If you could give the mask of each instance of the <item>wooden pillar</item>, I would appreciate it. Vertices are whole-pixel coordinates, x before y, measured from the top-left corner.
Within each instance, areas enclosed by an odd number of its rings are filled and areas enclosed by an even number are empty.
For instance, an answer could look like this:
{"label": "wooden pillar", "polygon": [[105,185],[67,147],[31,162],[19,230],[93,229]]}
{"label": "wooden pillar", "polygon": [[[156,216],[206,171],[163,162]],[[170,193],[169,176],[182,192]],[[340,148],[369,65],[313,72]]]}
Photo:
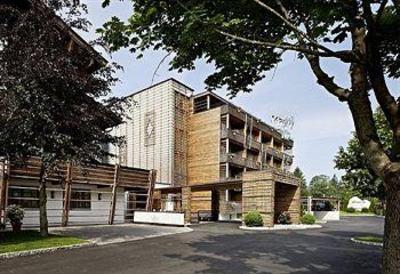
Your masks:
{"label": "wooden pillar", "polygon": [[274,223],[275,203],[275,183],[273,179],[271,172],[265,171],[250,171],[252,172],[245,173],[243,177],[242,190],[242,212],[243,216],[252,211],[258,211],[261,215],[263,219],[264,226],[268,227],[272,227]]}
{"label": "wooden pillar", "polygon": [[112,187],[112,194],[110,207],[109,218],[108,224],[110,225],[114,224],[115,211],[116,207],[116,202],[117,190],[119,178],[119,169],[120,167],[117,163],[115,166],[114,177],[114,179]]}
{"label": "wooden pillar", "polygon": [[312,211],[312,198],[311,196],[307,196],[307,211],[310,215]]}
{"label": "wooden pillar", "polygon": [[207,110],[209,110],[211,106],[210,97],[211,96],[207,95]]}
{"label": "wooden pillar", "polygon": [[67,166],[66,179],[64,191],[64,202],[63,209],[62,222],[62,226],[64,227],[68,226],[70,207],[71,198],[72,186],[72,167],[71,163],[68,163]]}
{"label": "wooden pillar", "polygon": [[212,211],[211,213],[213,222],[214,221],[218,221],[219,217],[219,192],[217,188],[216,190],[212,190],[211,193],[212,204],[211,207]]}
{"label": "wooden pillar", "polygon": [[188,186],[184,186],[186,187],[182,187],[182,209],[184,213],[184,216],[185,224],[189,224],[191,221],[191,188]]}
{"label": "wooden pillar", "polygon": [[226,128],[229,129],[230,127],[230,116],[229,112],[226,116]]}
{"label": "wooden pillar", "polygon": [[150,170],[149,175],[149,187],[147,195],[146,206],[146,211],[152,211],[153,209],[153,199],[154,189],[156,177],[156,170]]}
{"label": "wooden pillar", "polygon": [[243,131],[244,139],[244,149],[242,155],[243,158],[247,159],[247,155],[248,141],[247,128],[248,130],[248,116],[246,113],[245,124]]}
{"label": "wooden pillar", "polygon": [[1,170],[0,187],[0,225],[1,223],[5,224],[6,221],[5,216],[5,212],[7,205],[8,184],[8,180],[7,176],[8,176],[6,169],[7,169],[7,165],[6,161],[4,161],[1,166]]}

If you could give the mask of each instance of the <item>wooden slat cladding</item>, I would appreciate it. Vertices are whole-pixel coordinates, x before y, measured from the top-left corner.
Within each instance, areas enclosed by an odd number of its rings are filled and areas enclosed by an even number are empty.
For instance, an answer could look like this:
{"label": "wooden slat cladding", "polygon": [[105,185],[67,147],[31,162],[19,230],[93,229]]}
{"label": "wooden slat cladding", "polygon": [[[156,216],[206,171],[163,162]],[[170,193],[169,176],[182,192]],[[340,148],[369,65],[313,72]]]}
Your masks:
{"label": "wooden slat cladding", "polygon": [[[82,166],[72,166],[71,177],[72,183],[99,184],[104,185],[113,185],[114,179],[114,166],[102,164],[89,164]],[[119,186],[128,187],[142,187],[147,188],[149,185],[149,175],[150,171],[146,170],[126,167],[121,167],[119,173]],[[18,164],[13,161],[10,165],[9,177],[15,179],[39,179],[40,168],[41,162],[36,158],[32,158],[24,163]],[[64,163],[58,163],[54,171],[48,175],[48,181],[64,181],[67,174],[67,165]]]}
{"label": "wooden slat cladding", "polygon": [[199,183],[219,181],[220,177],[220,132],[221,116],[220,107],[203,112],[194,114],[190,116],[188,124],[188,181],[189,185]]}

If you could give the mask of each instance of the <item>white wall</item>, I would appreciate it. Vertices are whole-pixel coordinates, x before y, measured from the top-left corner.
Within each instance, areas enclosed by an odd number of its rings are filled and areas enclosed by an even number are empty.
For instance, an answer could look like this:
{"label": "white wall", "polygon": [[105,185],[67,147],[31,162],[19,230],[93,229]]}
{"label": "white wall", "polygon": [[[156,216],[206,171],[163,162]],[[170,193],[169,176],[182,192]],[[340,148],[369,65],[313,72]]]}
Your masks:
{"label": "white wall", "polygon": [[[132,95],[130,98],[137,104],[131,107],[128,111],[130,119],[124,124],[114,128],[112,133],[117,136],[126,136],[127,148],[127,165],[131,167],[157,170],[157,183],[162,184],[169,184],[173,181],[174,161],[174,134],[175,106],[175,92],[179,92],[183,94],[191,94],[191,90],[173,80],[169,80]],[[154,122],[155,144],[146,146],[145,143],[145,117],[148,112],[154,112]],[[110,146],[111,153],[115,154],[119,153],[118,148]],[[116,159],[110,159],[110,163],[115,163]]]}
{"label": "white wall", "polygon": [[183,213],[161,212],[151,212],[139,211],[135,211],[134,216],[134,222],[141,223],[157,224],[170,225],[175,225],[182,226],[185,224],[184,221],[184,215]]}
{"label": "white wall", "polygon": [[327,221],[331,221],[340,220],[340,212],[338,211],[315,211],[311,213],[316,217],[317,220]]}
{"label": "white wall", "polygon": [[[72,189],[84,190],[91,191],[91,209],[89,210],[84,209],[74,210],[70,210],[69,226],[75,225],[94,224],[107,224],[108,220],[111,197],[111,187],[103,188],[99,188],[94,185],[83,185],[73,184]],[[48,183],[47,190],[47,195],[48,201],[47,206],[47,210],[49,226],[57,226],[61,225],[63,204],[63,192],[61,186]],[[124,221],[125,198],[124,193],[122,188],[119,188],[117,194],[117,199],[114,223],[123,223]],[[25,217],[23,221],[23,226],[27,227],[38,226],[39,224],[39,209],[25,209]],[[24,182],[13,183],[10,187],[15,186],[33,187],[37,187],[37,183],[22,181]],[[101,201],[98,200],[98,193],[102,193]],[[54,199],[51,198],[51,191],[54,191]]]}

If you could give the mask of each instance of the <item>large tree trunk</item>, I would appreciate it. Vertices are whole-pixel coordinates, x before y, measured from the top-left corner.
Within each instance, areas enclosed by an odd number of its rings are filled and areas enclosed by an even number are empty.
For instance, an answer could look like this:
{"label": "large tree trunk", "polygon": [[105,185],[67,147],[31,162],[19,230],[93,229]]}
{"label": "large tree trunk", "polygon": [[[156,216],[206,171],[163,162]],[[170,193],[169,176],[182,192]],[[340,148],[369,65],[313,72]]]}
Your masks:
{"label": "large tree trunk", "polygon": [[386,203],[385,226],[383,257],[382,273],[387,274],[398,274],[400,270],[400,172],[388,175],[385,179],[386,191]]}
{"label": "large tree trunk", "polygon": [[39,201],[40,221],[40,234],[43,238],[48,236],[48,229],[47,208],[47,203],[46,182],[46,169],[44,165],[45,164],[42,164],[40,173],[39,184]]}

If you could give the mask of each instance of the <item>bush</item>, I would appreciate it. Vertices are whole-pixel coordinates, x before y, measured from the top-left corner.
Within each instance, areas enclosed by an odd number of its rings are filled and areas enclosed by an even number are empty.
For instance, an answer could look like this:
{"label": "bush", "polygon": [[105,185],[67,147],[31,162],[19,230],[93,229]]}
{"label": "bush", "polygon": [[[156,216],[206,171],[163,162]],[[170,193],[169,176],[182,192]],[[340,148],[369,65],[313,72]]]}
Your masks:
{"label": "bush", "polygon": [[378,198],[374,197],[370,199],[370,201],[371,203],[369,208],[370,212],[374,213],[378,215],[382,215],[383,210],[383,206],[381,201]]}
{"label": "bush", "polygon": [[278,216],[277,220],[278,224],[290,224],[292,223],[291,220],[290,214],[287,212],[283,212]]}
{"label": "bush", "polygon": [[8,220],[9,218],[10,223],[15,224],[21,224],[24,217],[24,211],[20,206],[16,205],[11,205],[7,208],[6,212],[6,216]]}
{"label": "bush", "polygon": [[244,218],[244,222],[246,226],[251,227],[263,226],[263,220],[261,214],[257,211],[252,211],[248,213],[247,213]]}
{"label": "bush", "polygon": [[310,225],[315,224],[316,220],[315,216],[314,216],[311,214],[305,214],[305,215],[301,217],[301,223],[304,224],[308,224]]}
{"label": "bush", "polygon": [[364,213],[369,213],[369,209],[367,208],[362,208],[361,212]]}
{"label": "bush", "polygon": [[348,209],[347,207],[347,212],[350,213],[354,213],[356,210],[354,208],[350,207]]}

